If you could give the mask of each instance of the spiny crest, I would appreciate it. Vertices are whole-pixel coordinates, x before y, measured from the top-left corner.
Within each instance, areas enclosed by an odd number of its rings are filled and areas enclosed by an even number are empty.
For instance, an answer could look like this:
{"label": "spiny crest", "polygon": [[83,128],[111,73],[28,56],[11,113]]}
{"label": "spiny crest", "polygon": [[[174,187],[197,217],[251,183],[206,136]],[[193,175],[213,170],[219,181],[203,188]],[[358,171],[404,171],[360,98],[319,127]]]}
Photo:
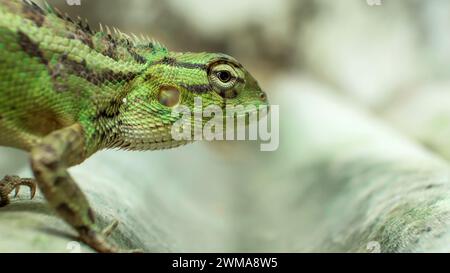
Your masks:
{"label": "spiny crest", "polygon": [[167,51],[167,49],[164,45],[157,41],[147,36],[141,35],[139,37],[132,32],[131,36],[121,31],[116,27],[112,27],[112,31],[108,25],[103,26],[100,22],[98,30],[93,30],[90,26],[87,19],[83,19],[78,16],[75,20],[70,17],[67,13],[63,13],[58,9],[52,6],[46,1],[44,1],[45,8],[42,8],[31,0],[22,0],[25,5],[27,5],[34,10],[39,13],[46,15],[52,14],[63,20],[72,24],[77,28],[85,33],[93,36],[98,33],[105,34],[108,39],[114,43],[130,47],[147,48],[151,48],[157,51]]}
{"label": "spiny crest", "polygon": [[150,47],[154,49],[154,50],[158,50],[167,51],[166,47],[162,44],[146,35],[140,34],[140,37],[133,33],[131,33],[131,36],[123,32],[119,29],[115,27],[112,27],[112,32],[108,25],[103,26],[100,22],[99,27],[99,31],[108,35],[110,39],[114,40],[123,44],[124,43],[129,46],[140,47]]}

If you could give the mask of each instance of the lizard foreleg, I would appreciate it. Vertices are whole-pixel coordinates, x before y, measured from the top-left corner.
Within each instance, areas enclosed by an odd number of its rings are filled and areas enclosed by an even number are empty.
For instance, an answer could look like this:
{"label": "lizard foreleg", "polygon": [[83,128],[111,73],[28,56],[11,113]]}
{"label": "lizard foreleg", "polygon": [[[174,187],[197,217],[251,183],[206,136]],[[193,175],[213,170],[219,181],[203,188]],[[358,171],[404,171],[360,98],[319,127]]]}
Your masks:
{"label": "lizard foreleg", "polygon": [[[84,137],[82,128],[78,123],[71,126],[54,132],[45,137],[31,152],[31,165],[39,187],[43,193],[51,207],[68,223],[78,231],[81,240],[99,252],[116,252],[119,250],[105,241],[105,234],[100,231],[95,223],[95,217],[86,197],[76,183],[68,173],[67,168],[80,163],[85,160],[84,149]],[[111,233],[108,229],[107,233]]]}

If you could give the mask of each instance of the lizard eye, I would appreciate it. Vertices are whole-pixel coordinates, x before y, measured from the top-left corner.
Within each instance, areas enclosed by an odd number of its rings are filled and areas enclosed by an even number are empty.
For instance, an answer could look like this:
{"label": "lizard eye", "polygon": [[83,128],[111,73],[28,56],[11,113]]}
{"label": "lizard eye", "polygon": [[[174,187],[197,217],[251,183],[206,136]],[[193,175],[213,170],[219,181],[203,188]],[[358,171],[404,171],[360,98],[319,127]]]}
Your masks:
{"label": "lizard eye", "polygon": [[163,86],[165,87],[161,87],[161,88],[158,95],[158,101],[163,105],[169,107],[173,107],[177,105],[180,101],[180,91],[174,87],[168,86]]}
{"label": "lizard eye", "polygon": [[209,79],[210,83],[220,91],[232,89],[235,85],[237,81],[238,75],[234,67],[228,64],[222,63],[218,63],[212,65],[209,70]]}
{"label": "lizard eye", "polygon": [[223,70],[225,71],[218,71],[216,77],[217,75],[217,77],[221,82],[226,83],[230,81],[232,77],[229,71]]}

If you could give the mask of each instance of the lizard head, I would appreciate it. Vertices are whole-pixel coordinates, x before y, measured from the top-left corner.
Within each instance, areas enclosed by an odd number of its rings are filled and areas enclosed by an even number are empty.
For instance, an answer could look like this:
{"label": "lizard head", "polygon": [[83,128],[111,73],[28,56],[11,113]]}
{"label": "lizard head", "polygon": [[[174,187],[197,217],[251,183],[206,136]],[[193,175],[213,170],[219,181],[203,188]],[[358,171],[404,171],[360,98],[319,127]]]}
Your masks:
{"label": "lizard head", "polygon": [[[136,134],[148,135],[146,142],[137,148],[135,143],[132,148],[143,149],[151,149],[170,148],[185,143],[174,141],[171,136],[171,128],[180,118],[172,114],[173,110],[182,107],[196,113],[196,104],[201,98],[201,106],[203,110],[211,106],[219,107],[222,113],[223,122],[229,113],[228,109],[235,109],[233,115],[246,117],[244,123],[249,124],[249,115],[261,108],[268,107],[267,97],[251,74],[238,62],[233,58],[224,54],[212,53],[178,53],[172,52],[150,63],[135,89],[140,91],[132,91],[129,96],[137,96],[132,101],[137,98],[139,107],[133,107],[133,111],[123,114],[130,115],[129,119],[139,123],[139,127],[135,125],[129,128],[140,128],[141,132]],[[210,120],[211,116],[202,116],[203,125]],[[214,117],[218,118],[215,111]],[[150,148],[147,142],[151,142]]]}
{"label": "lizard head", "polygon": [[[220,106],[225,110],[226,106],[235,106],[239,105],[246,106],[262,106],[267,105],[267,101],[266,94],[262,91],[257,82],[245,68],[233,58],[225,54],[211,53],[171,53],[150,67],[148,71],[152,79],[159,86],[153,86],[152,90],[158,92],[157,98],[162,106],[171,108],[177,105],[182,105],[190,108],[193,106],[195,97],[202,99],[203,107],[214,105]],[[173,90],[165,93],[165,90]]]}

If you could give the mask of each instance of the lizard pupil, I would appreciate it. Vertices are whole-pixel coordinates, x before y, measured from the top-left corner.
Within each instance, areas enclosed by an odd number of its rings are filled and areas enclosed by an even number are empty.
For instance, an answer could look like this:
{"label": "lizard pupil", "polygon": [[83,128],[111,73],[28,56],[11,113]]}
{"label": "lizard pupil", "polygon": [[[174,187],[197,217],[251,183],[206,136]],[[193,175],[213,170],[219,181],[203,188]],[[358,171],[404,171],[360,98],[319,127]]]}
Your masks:
{"label": "lizard pupil", "polygon": [[226,71],[219,71],[218,73],[217,71],[217,76],[221,82],[226,83],[230,81],[231,80],[231,76],[230,72]]}

